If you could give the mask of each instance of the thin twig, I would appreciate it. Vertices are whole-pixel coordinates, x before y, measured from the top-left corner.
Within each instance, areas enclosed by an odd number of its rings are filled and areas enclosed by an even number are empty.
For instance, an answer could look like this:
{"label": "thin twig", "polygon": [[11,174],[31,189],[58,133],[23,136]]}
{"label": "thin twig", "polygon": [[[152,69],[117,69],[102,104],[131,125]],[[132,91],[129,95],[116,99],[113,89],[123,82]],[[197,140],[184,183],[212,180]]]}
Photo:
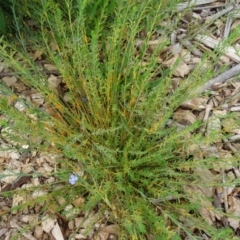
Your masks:
{"label": "thin twig", "polygon": [[211,104],[207,104],[205,110],[205,112],[203,120],[205,122],[208,120],[209,116],[210,113],[212,109],[212,105]]}
{"label": "thin twig", "polygon": [[230,6],[215,14],[206,18],[206,21],[209,22],[215,21],[217,19],[223,16],[229,12],[230,12],[235,9],[239,9],[239,7],[236,8],[234,5],[230,5]]}
{"label": "thin twig", "polygon": [[231,26],[233,21],[232,17],[228,17],[226,23],[224,31],[223,40],[226,40],[228,38],[230,31]]}
{"label": "thin twig", "polygon": [[236,177],[239,178],[240,178],[240,173],[238,169],[234,168],[233,167],[233,171]]}
{"label": "thin twig", "polygon": [[211,89],[212,86],[217,83],[223,83],[229,79],[239,74],[240,72],[240,64],[237,65],[228,70],[216,77],[210,80],[206,83],[205,83],[203,87],[201,87],[197,88],[194,92],[194,95],[200,94],[206,90]]}
{"label": "thin twig", "polygon": [[179,197],[169,196],[167,196],[167,197],[155,199],[150,199],[150,202],[154,204],[156,204],[167,201],[175,200],[179,199]]}
{"label": "thin twig", "polygon": [[227,194],[227,190],[225,186],[224,186],[226,182],[225,179],[225,172],[223,168],[221,168],[221,172],[222,178],[223,188],[224,202],[225,212],[228,213],[228,203]]}
{"label": "thin twig", "polygon": [[233,106],[235,107],[231,107],[230,110],[230,111],[235,112],[236,112],[240,111],[240,106]]}
{"label": "thin twig", "polygon": [[238,135],[235,135],[231,137],[228,138],[229,141],[232,142],[239,140],[240,140],[240,134],[236,134]]}
{"label": "thin twig", "polygon": [[[12,76],[19,76],[24,74],[21,72],[1,72],[0,74],[0,78],[6,77],[7,76],[11,77]],[[44,74],[51,75],[51,74],[58,75],[60,74],[59,71],[55,70],[41,70],[40,72]],[[30,72],[31,74],[35,74],[37,72],[31,71]]]}
{"label": "thin twig", "polygon": [[216,8],[214,9],[227,6],[226,4],[220,4],[218,5],[212,5],[206,6],[194,7],[193,10],[196,11],[200,10],[209,9]]}
{"label": "thin twig", "polygon": [[237,153],[238,152],[236,148],[233,146],[232,145],[227,139],[223,139],[223,142],[233,151],[231,152]]}
{"label": "thin twig", "polygon": [[189,2],[179,3],[177,6],[177,10],[180,11],[184,10],[185,8],[190,7],[201,5],[211,3],[217,1],[215,0],[192,0]]}

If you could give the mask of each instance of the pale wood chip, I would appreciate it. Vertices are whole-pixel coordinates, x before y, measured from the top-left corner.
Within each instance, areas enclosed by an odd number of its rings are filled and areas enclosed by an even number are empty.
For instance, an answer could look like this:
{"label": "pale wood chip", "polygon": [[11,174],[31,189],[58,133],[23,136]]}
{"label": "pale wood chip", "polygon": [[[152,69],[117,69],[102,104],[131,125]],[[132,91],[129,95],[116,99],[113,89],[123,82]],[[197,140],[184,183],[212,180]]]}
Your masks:
{"label": "pale wood chip", "polygon": [[4,228],[0,229],[0,237],[1,237],[9,230],[7,228]]}
{"label": "pale wood chip", "polygon": [[57,88],[61,82],[61,79],[57,77],[56,76],[51,74],[48,78],[48,81],[51,87]]}
{"label": "pale wood chip", "polygon": [[[177,64],[176,68],[175,66],[175,70],[173,74],[173,75],[177,77],[183,77],[188,74],[189,74],[190,70],[191,72],[191,67],[188,65],[182,60],[181,60],[179,64]],[[178,55],[176,55],[172,58],[168,60],[163,62],[163,66],[170,67],[174,67],[175,62],[179,59],[179,57],[181,58],[178,53]]]}
{"label": "pale wood chip", "polygon": [[56,222],[51,232],[55,239],[58,240],[64,240],[64,238],[61,230],[57,222]]}
{"label": "pale wood chip", "polygon": [[11,221],[10,219],[10,226],[13,228],[15,228],[22,232],[22,233],[26,239],[31,240],[38,240],[29,233],[24,231],[21,226],[16,223],[16,219],[12,219]]}
{"label": "pale wood chip", "polygon": [[41,224],[43,231],[47,232],[45,233],[50,233],[50,232],[53,228],[54,227],[57,220],[50,217],[51,216],[46,215],[43,219],[41,223]]}
{"label": "pale wood chip", "polygon": [[31,93],[31,98],[33,102],[34,102],[38,105],[42,105],[44,103],[44,99],[40,93],[33,93],[32,95]]}
{"label": "pale wood chip", "polygon": [[[204,35],[199,35],[199,34],[194,38],[198,41],[213,49],[215,49],[220,46],[221,42],[221,41],[214,39],[211,37]],[[239,55],[233,47],[229,46],[230,47],[226,47],[224,50],[226,56],[238,63],[240,62],[240,59]]]}
{"label": "pale wood chip", "polygon": [[1,172],[2,177],[0,178],[0,182],[8,183],[8,184],[12,183],[18,178],[18,174],[20,171],[20,169],[12,170],[11,171],[7,169],[2,173]]}
{"label": "pale wood chip", "polygon": [[74,235],[75,240],[76,239],[83,240],[87,239],[87,237],[85,235],[81,234],[78,234]]}
{"label": "pale wood chip", "polygon": [[42,226],[36,226],[34,230],[34,237],[40,240],[41,238],[42,240],[43,230]]}
{"label": "pale wood chip", "polygon": [[180,107],[188,108],[186,109],[196,110],[200,111],[206,108],[207,99],[206,98],[202,98],[198,97],[200,98],[196,98],[189,100],[188,100],[180,105],[182,106]]}
{"label": "pale wood chip", "polygon": [[235,230],[240,226],[239,222],[240,210],[240,200],[232,196],[229,196],[229,202],[228,200],[229,208],[229,213],[235,215],[236,217],[237,218],[232,217],[228,217],[229,225]]}

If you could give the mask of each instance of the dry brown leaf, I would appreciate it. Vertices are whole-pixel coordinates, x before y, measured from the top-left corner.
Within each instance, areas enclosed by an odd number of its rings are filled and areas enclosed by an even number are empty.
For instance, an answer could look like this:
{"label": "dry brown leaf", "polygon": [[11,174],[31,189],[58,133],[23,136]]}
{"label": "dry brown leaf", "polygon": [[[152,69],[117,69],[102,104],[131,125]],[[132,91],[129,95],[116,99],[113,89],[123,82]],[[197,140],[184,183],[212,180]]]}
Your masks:
{"label": "dry brown leaf", "polygon": [[50,46],[53,52],[54,51],[55,52],[59,50],[59,47],[55,41],[51,41],[53,42],[50,42]]}
{"label": "dry brown leaf", "polygon": [[173,74],[173,75],[183,77],[187,75],[188,75],[191,70],[191,69],[186,63],[182,62],[177,66],[177,67]]}
{"label": "dry brown leaf", "polygon": [[236,19],[232,25],[231,26],[231,30],[233,30],[238,26],[240,25],[240,19]]}
{"label": "dry brown leaf", "polygon": [[109,235],[110,234],[105,232],[99,231],[101,232],[98,232],[96,236],[95,235],[94,240],[108,240]]}
{"label": "dry brown leaf", "polygon": [[44,64],[44,68],[48,71],[58,71],[58,69],[56,68],[57,67],[51,64]]}
{"label": "dry brown leaf", "polygon": [[34,54],[33,56],[33,60],[37,60],[38,58],[40,61],[43,53],[43,50],[37,50]]}
{"label": "dry brown leaf", "polygon": [[200,147],[204,157],[208,158],[213,157],[219,158],[219,154],[218,150],[216,146],[212,146],[202,145]]}
{"label": "dry brown leaf", "polygon": [[163,62],[163,65],[167,67],[172,67],[177,60],[179,56],[180,55],[177,55],[171,58],[166,61]]}
{"label": "dry brown leaf", "polygon": [[24,92],[22,91],[26,90],[26,86],[22,83],[21,82],[17,82],[12,85],[15,89],[16,87],[16,90],[19,92]]}
{"label": "dry brown leaf", "polygon": [[180,44],[181,43],[176,43],[178,44],[173,44],[175,45],[171,46],[170,51],[171,51],[173,55],[177,55],[180,54],[181,50],[182,52],[182,48]]}
{"label": "dry brown leaf", "polygon": [[195,182],[199,184],[198,189],[199,190],[201,190],[201,193],[208,197],[212,197],[213,195],[213,185],[215,181],[216,183],[217,178],[213,175],[211,171],[205,168],[201,167],[196,167],[192,170],[194,170],[194,174],[199,177],[199,181],[197,181]]}
{"label": "dry brown leaf", "polygon": [[10,87],[11,86],[15,83],[17,82],[17,78],[14,76],[8,77],[10,76],[5,76],[7,77],[3,77],[2,80],[5,82],[6,86]]}
{"label": "dry brown leaf", "polygon": [[101,229],[102,232],[105,232],[111,234],[116,234],[118,229],[117,225],[109,225]]}
{"label": "dry brown leaf", "polygon": [[[177,65],[175,70],[173,74],[174,76],[179,77],[183,77],[188,74],[191,70],[191,69],[182,59],[181,62]],[[164,62],[163,63],[164,66],[169,67],[173,67],[175,63],[179,58],[179,54],[176,55],[172,58]]]}
{"label": "dry brown leaf", "polygon": [[85,203],[85,198],[81,197],[78,198],[73,201],[73,205],[76,207],[78,207]]}
{"label": "dry brown leaf", "polygon": [[116,235],[118,227],[116,226],[118,225],[110,225],[105,227],[104,227],[98,231],[94,239],[99,240],[105,240],[109,239],[109,236],[112,235]]}
{"label": "dry brown leaf", "polygon": [[60,79],[54,75],[51,74],[48,78],[48,81],[51,87],[57,88],[61,82],[61,79]]}
{"label": "dry brown leaf", "polygon": [[205,221],[209,223],[207,224],[214,225],[215,219],[215,213],[212,211],[213,207],[211,202],[206,197],[203,193],[203,192],[200,187],[194,186],[184,186],[184,190],[190,194],[188,195],[192,197],[189,201],[201,203],[201,207],[202,206],[199,211],[201,215],[205,220]]}
{"label": "dry brown leaf", "polygon": [[190,63],[191,59],[191,54],[188,50],[184,49],[183,49],[180,54],[181,57],[185,63]]}
{"label": "dry brown leaf", "polygon": [[240,208],[240,200],[236,198],[233,196],[229,196],[229,202],[228,200],[229,206],[229,213],[235,215],[233,216],[237,216],[235,217],[237,218],[231,217],[228,218],[229,224],[232,228],[234,228],[235,231],[239,226],[240,224],[239,224]]}
{"label": "dry brown leaf", "polygon": [[178,111],[174,113],[173,118],[175,120],[180,123],[185,125],[189,125],[193,124],[196,120],[196,117],[191,111],[187,110],[178,110]]}

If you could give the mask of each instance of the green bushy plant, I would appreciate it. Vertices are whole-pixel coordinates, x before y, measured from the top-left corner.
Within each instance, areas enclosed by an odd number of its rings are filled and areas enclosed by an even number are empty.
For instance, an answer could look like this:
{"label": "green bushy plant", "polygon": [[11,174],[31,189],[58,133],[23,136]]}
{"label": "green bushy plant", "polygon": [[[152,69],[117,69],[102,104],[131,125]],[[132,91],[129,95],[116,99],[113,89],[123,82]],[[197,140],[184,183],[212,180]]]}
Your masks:
{"label": "green bushy plant", "polygon": [[6,32],[6,24],[4,14],[4,12],[2,8],[0,8],[0,32],[1,34]]}
{"label": "green bushy plant", "polygon": [[[202,85],[211,75],[210,70],[200,77],[200,66],[195,69],[180,85],[173,93],[169,92],[174,68],[170,69],[163,66],[158,61],[159,56],[170,43],[163,36],[170,36],[172,31],[171,26],[161,31],[162,40],[150,54],[148,43],[161,27],[161,22],[167,21],[175,11],[177,2],[149,0],[145,1],[69,1],[38,1],[33,4],[26,0],[23,5],[16,2],[16,7],[19,12],[24,11],[28,17],[34,19],[38,29],[27,39],[18,28],[21,46],[2,40],[0,52],[3,58],[8,61],[9,67],[20,73],[19,78],[24,84],[40,92],[48,104],[55,111],[55,117],[51,117],[46,112],[25,99],[19,98],[5,86],[1,86],[2,96],[0,100],[1,113],[12,120],[10,126],[13,130],[8,137],[16,140],[16,134],[19,143],[27,143],[34,149],[61,154],[54,175],[62,186],[58,189],[51,185],[41,187],[49,190],[47,194],[26,203],[30,206],[45,201],[45,212],[57,201],[57,197],[68,192],[64,204],[54,209],[61,214],[63,209],[81,195],[86,198],[86,203],[78,211],[88,211],[98,206],[100,212],[109,211],[111,215],[110,220],[120,226],[119,233],[120,239],[146,239],[152,235],[157,239],[180,239],[180,232],[193,238],[191,230],[184,226],[181,219],[191,220],[210,235],[219,236],[227,236],[228,232],[214,230],[212,226],[207,226],[198,214],[199,203],[190,203],[188,193],[184,192],[183,186],[195,181],[196,177],[187,170],[194,166],[208,168],[211,162],[205,160],[191,161],[186,151],[187,146],[191,143],[201,144],[208,141],[197,132],[202,123],[198,121],[182,130],[167,124],[174,112],[196,86]],[[63,84],[70,97],[67,103],[59,91],[50,86],[46,77],[29,55],[28,40],[35,47],[41,49],[47,61],[55,65],[62,77]],[[9,103],[20,101],[28,108],[27,112],[35,115],[35,119],[24,111],[20,112]],[[68,182],[69,175],[83,173],[72,187]],[[21,195],[28,195],[37,189],[21,190]],[[141,47],[137,49],[136,42],[139,38],[142,42]],[[175,201],[168,201],[169,197],[173,197]],[[45,141],[36,141],[39,137]],[[52,50],[52,43],[57,47]],[[158,204],[156,199],[162,199]],[[24,31],[29,32],[27,26]],[[207,54],[202,62],[208,58]]]}

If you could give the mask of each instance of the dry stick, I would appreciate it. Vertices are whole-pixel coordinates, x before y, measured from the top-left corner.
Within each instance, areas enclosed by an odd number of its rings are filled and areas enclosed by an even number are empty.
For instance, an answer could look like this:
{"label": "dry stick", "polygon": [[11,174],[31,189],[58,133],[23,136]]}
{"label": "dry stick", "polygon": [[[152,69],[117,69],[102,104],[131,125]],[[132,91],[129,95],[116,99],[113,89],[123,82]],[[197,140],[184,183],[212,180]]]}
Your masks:
{"label": "dry stick", "polygon": [[236,134],[238,135],[235,135],[231,137],[228,138],[229,141],[232,142],[236,141],[240,139],[240,134]]}
{"label": "dry stick", "polygon": [[216,77],[212,79],[205,84],[204,85],[204,90],[206,90],[210,88],[213,84],[218,83],[223,83],[229,79],[239,74],[240,72],[240,64],[237,65],[228,70]]}
{"label": "dry stick", "polygon": [[228,213],[228,204],[227,191],[225,186],[223,185],[226,183],[225,178],[225,173],[223,168],[221,168],[222,180],[223,186],[224,200],[224,205],[226,213]]}
{"label": "dry stick", "polygon": [[232,17],[228,17],[226,23],[224,31],[223,39],[226,40],[228,38],[230,31],[231,26],[233,21]]}
{"label": "dry stick", "polygon": [[236,107],[232,107],[231,106],[230,111],[235,112],[236,112],[240,111],[240,106],[234,106]]}
{"label": "dry stick", "polygon": [[216,8],[228,6],[225,4],[220,4],[218,5],[212,5],[206,6],[194,7],[193,9],[194,11],[208,9]]}
{"label": "dry stick", "polygon": [[238,169],[234,168],[233,167],[233,171],[236,177],[239,178],[240,178],[240,173]]}
{"label": "dry stick", "polygon": [[210,113],[212,109],[212,104],[210,103],[208,103],[205,108],[205,112],[204,116],[203,121],[204,122],[206,123],[202,126],[201,131],[203,134],[206,132],[207,126],[207,121],[209,118]]}
{"label": "dry stick", "polygon": [[[10,77],[13,76],[18,76],[22,75],[22,72],[1,72],[0,74],[0,78],[8,76]],[[58,70],[41,70],[41,74],[42,73],[49,75],[51,74],[58,75],[60,74]],[[29,71],[33,74],[34,74],[34,71]]]}
{"label": "dry stick", "polygon": [[232,151],[233,152],[236,154],[238,152],[236,148],[233,146],[232,145],[227,139],[223,139],[223,141]]}
{"label": "dry stick", "polygon": [[217,0],[192,0],[189,2],[179,3],[177,6],[177,10],[180,11],[181,11],[188,7],[196,6],[205,4],[214,2]]}
{"label": "dry stick", "polygon": [[229,79],[239,74],[240,72],[240,64],[237,65],[221,74],[218,76],[210,80],[206,83],[205,83],[203,87],[200,87],[198,88],[194,91],[194,95],[196,95],[200,94],[206,90],[211,89],[212,85],[216,83],[223,83]]}
{"label": "dry stick", "polygon": [[207,22],[211,21],[210,22],[214,21],[219,18],[231,11],[235,9],[237,9],[235,10],[239,9],[239,5],[238,7],[236,7],[233,5],[230,6],[215,14],[206,18],[206,22]]}
{"label": "dry stick", "polygon": [[212,109],[212,105],[211,104],[207,104],[205,110],[205,112],[203,120],[205,122],[208,120],[209,116],[210,113]]}

